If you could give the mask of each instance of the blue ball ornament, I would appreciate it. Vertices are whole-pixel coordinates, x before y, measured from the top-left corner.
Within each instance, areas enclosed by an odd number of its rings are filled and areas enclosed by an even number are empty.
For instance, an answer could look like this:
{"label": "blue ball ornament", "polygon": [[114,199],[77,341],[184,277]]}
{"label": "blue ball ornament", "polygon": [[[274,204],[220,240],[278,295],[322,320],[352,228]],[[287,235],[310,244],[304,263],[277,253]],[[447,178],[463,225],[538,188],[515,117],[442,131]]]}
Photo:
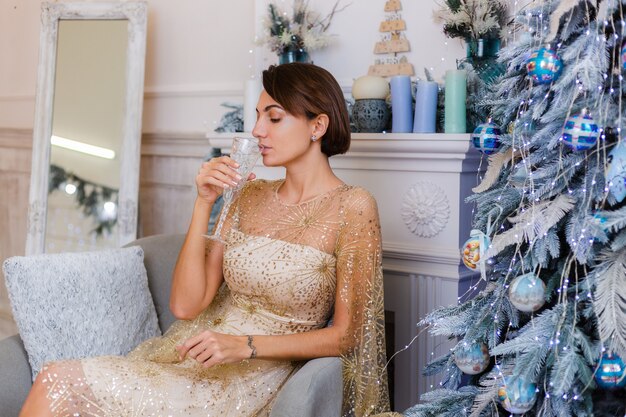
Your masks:
{"label": "blue ball ornament", "polygon": [[592,148],[596,143],[600,134],[600,129],[598,125],[588,112],[584,111],[581,114],[574,116],[568,118],[563,129],[562,140],[564,143],[574,150],[578,151],[585,150]]}
{"label": "blue ball ornament", "polygon": [[490,360],[490,356],[487,345],[481,342],[471,343],[461,342],[454,351],[454,361],[458,368],[464,373],[470,375],[475,375],[481,373],[489,366]]}
{"label": "blue ball ornament", "polygon": [[471,136],[472,143],[478,150],[487,155],[494,153],[500,145],[500,140],[501,130],[490,120],[486,123],[480,124],[473,132]]}
{"label": "blue ball ornament", "polygon": [[600,360],[595,376],[596,383],[602,388],[609,389],[621,388],[626,387],[626,365],[619,355],[612,353],[605,353]]}
{"label": "blue ball ornament", "polygon": [[535,403],[537,395],[537,391],[536,384],[527,382],[521,377],[514,379],[511,377],[505,377],[503,381],[501,381],[498,393],[498,398],[504,409],[513,414],[520,414],[525,413],[532,409]]}
{"label": "blue ball ornament", "polygon": [[547,48],[541,48],[532,53],[526,64],[528,73],[536,84],[548,84],[555,80],[560,76],[563,66],[562,62],[555,51]]}
{"label": "blue ball ornament", "polygon": [[618,143],[611,151],[608,156],[607,159],[608,164],[605,173],[605,178],[608,185],[609,191],[614,198],[619,202],[622,202],[626,197],[626,145],[622,143]]}
{"label": "blue ball ornament", "polygon": [[621,49],[621,53],[622,69],[626,70],[626,43],[625,41],[622,45]]}
{"label": "blue ball ornament", "polygon": [[543,281],[533,273],[528,273],[515,278],[511,283],[509,287],[509,300],[517,309],[523,312],[533,312],[539,310],[545,303],[545,295],[546,287]]}

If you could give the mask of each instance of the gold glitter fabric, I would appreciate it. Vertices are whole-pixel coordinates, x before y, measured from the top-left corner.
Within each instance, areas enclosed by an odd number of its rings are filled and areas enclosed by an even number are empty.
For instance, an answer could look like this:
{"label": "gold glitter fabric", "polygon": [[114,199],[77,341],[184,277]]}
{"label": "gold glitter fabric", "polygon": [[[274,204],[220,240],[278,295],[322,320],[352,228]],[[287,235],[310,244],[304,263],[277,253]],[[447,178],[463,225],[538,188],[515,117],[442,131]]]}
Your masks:
{"label": "gold glitter fabric", "polygon": [[226,237],[223,265],[225,283],[210,306],[194,320],[175,322],[164,336],[146,341],[125,357],[102,357],[50,363],[42,371],[54,416],[109,417],[134,416],[263,416],[268,415],[277,392],[298,366],[296,362],[253,359],[206,369],[190,358],[180,361],[175,346],[206,329],[228,334],[278,335],[304,332],[325,327],[334,310],[341,309],[350,316],[350,326],[341,340],[344,387],[343,416],[361,417],[389,411],[386,379],[380,229],[376,204],[372,196],[362,188],[342,185],[311,200],[298,204],[288,204],[280,200],[277,191],[283,181],[256,180],[248,183],[227,216],[222,235]]}

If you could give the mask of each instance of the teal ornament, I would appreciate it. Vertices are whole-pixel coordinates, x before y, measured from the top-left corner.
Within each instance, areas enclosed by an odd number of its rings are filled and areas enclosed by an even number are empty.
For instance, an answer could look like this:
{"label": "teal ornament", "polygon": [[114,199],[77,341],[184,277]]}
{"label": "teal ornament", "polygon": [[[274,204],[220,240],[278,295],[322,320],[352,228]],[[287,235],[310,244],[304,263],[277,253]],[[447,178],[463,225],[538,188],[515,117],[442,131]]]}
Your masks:
{"label": "teal ornament", "polygon": [[619,355],[612,353],[605,353],[600,360],[595,376],[596,383],[602,388],[609,389],[621,388],[626,387],[626,365]]}
{"label": "teal ornament", "polygon": [[473,271],[481,271],[485,260],[485,253],[490,244],[489,238],[479,230],[472,230],[470,233],[470,238],[466,241],[461,249],[461,257],[465,266]]}
{"label": "teal ornament", "polygon": [[626,196],[626,146],[623,142],[619,142],[612,150],[607,157],[607,168],[605,172],[606,183],[608,184],[609,192],[618,202],[622,202]]}
{"label": "teal ornament", "polygon": [[501,383],[498,392],[498,398],[504,409],[513,414],[522,414],[527,412],[532,409],[536,401],[537,393],[536,384],[527,382],[521,377],[514,379],[511,377],[505,377]]}
{"label": "teal ornament", "polygon": [[509,289],[509,300],[517,309],[523,312],[533,312],[539,310],[545,303],[545,292],[546,288],[544,282],[533,273],[528,273],[515,278],[511,283]]}
{"label": "teal ornament", "polygon": [[626,43],[625,41],[622,45],[621,49],[621,53],[622,69],[626,70]]}
{"label": "teal ornament", "polygon": [[458,368],[464,373],[470,375],[475,375],[481,373],[489,366],[490,360],[490,356],[487,345],[481,342],[469,344],[465,342],[460,342],[454,353],[454,361]]}
{"label": "teal ornament", "polygon": [[563,66],[562,62],[555,51],[547,48],[540,48],[532,53],[526,64],[528,73],[536,84],[547,84],[557,79],[561,74]]}
{"label": "teal ornament", "polygon": [[487,155],[494,153],[500,145],[500,139],[501,131],[490,119],[485,123],[481,124],[472,132],[471,138],[473,145],[481,152]]}
{"label": "teal ornament", "polygon": [[596,143],[600,134],[599,126],[586,110],[582,110],[581,114],[568,118],[565,124],[561,140],[572,149],[578,151],[587,150],[593,147]]}

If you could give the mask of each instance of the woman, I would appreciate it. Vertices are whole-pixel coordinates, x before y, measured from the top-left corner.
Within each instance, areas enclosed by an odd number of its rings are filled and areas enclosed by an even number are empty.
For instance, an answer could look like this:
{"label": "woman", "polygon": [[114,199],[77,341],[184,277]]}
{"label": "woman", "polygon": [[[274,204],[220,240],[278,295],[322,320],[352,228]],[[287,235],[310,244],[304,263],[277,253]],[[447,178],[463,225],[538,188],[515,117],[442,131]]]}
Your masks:
{"label": "woman", "polygon": [[[144,342],[127,357],[103,357],[49,364],[40,373],[22,411],[22,416],[64,415],[97,416],[143,415],[252,416],[269,414],[276,393],[297,367],[296,361],[328,356],[342,356],[344,371],[344,415],[368,416],[388,410],[385,364],[380,228],[375,200],[363,189],[344,184],[331,170],[327,157],[348,151],[350,138],[349,123],[342,91],[330,73],[315,65],[297,63],[271,67],[263,73],[264,88],[257,105],[257,122],[252,134],[258,138],[264,165],[286,167],[285,179],[277,181],[256,180],[248,182],[228,213],[222,230],[225,246],[203,238],[212,206],[222,191],[242,181],[235,170],[237,163],[228,157],[215,158],[203,164],[196,178],[198,194],[188,232],[174,271],[170,307],[178,320],[163,337]],[[332,326],[325,326],[332,315]]]}

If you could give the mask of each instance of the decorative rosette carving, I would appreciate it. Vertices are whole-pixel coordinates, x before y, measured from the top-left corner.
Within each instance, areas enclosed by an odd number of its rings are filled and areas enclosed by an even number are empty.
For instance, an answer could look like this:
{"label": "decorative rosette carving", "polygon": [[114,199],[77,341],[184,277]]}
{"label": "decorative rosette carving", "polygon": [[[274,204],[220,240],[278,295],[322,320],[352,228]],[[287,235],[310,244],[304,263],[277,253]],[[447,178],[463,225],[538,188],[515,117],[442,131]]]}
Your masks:
{"label": "decorative rosette carving", "polygon": [[406,225],[411,232],[421,237],[432,237],[438,234],[447,224],[450,214],[450,206],[447,197],[442,189],[434,183],[426,181],[421,181],[411,186],[404,197],[401,208],[401,215]]}

